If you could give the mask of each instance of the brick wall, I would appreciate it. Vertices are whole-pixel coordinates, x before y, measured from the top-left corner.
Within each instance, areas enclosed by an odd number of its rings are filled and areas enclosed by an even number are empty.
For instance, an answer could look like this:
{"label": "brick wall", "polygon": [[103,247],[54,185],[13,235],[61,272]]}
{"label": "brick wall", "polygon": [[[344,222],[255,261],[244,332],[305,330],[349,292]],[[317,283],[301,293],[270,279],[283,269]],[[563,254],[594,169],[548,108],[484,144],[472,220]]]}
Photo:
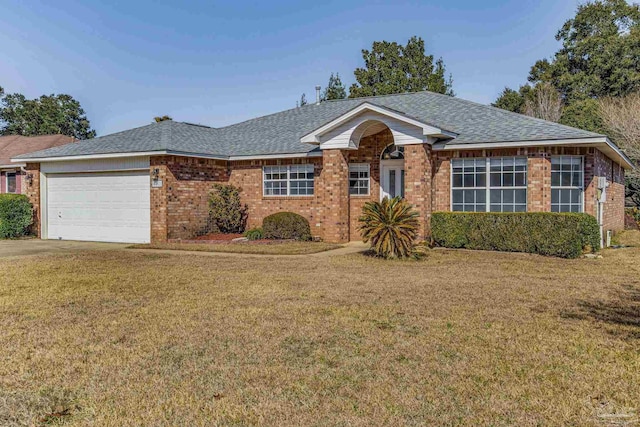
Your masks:
{"label": "brick wall", "polygon": [[[625,196],[624,187],[624,171],[621,166],[598,150],[594,150],[594,178],[592,184],[593,187],[597,186],[597,177],[600,176],[606,177],[610,184],[606,191],[606,200],[603,207],[603,227],[606,232],[607,230],[618,231],[624,229],[624,200]],[[597,188],[593,193],[595,199]],[[598,202],[596,198],[594,205]]]}
{"label": "brick wall", "polygon": [[[309,158],[305,159],[238,161],[230,162],[230,168],[229,183],[242,189],[241,196],[242,202],[248,205],[249,210],[247,228],[260,227],[264,218],[273,213],[284,211],[295,212],[305,217],[309,221],[313,236],[321,236],[322,222],[319,212],[318,200],[316,196],[320,187],[320,177],[322,166],[322,158]],[[270,165],[286,165],[289,164],[314,164],[314,196],[296,196],[292,197],[274,196],[263,196],[263,167]]]}
{"label": "brick wall", "polygon": [[550,157],[557,155],[584,155],[584,212],[597,217],[597,176],[606,176],[611,183],[607,191],[607,200],[604,207],[604,224],[605,230],[621,230],[624,226],[624,171],[622,167],[595,148],[577,147],[547,147],[543,148],[525,148],[517,149],[437,152],[434,156],[434,179],[433,188],[434,200],[434,211],[450,211],[450,162],[451,158],[475,157],[528,156],[528,185],[527,189],[528,211],[533,212],[549,212],[551,208],[551,166]]}
{"label": "brick wall", "polygon": [[419,214],[420,228],[418,232],[418,239],[421,240],[426,238],[429,234],[429,227],[432,208],[432,155],[430,146],[425,144],[419,145],[411,145],[405,146],[405,160],[404,164],[405,172],[405,198],[414,208]]}
{"label": "brick wall", "polygon": [[350,218],[349,205],[348,174],[348,152],[337,149],[323,150],[323,164],[319,182],[320,184],[316,194],[318,204],[323,206],[322,238],[327,241],[340,243],[349,241],[350,236],[349,231],[349,216]]}
{"label": "brick wall", "polygon": [[[278,211],[292,211],[300,214],[309,220],[313,235],[332,242],[359,240],[358,219],[364,202],[380,199],[380,154],[392,140],[391,134],[387,131],[361,139],[359,151],[325,150],[321,158],[229,162],[174,156],[155,156],[150,159],[150,178],[156,173],[164,185],[151,189],[151,242],[162,242],[168,239],[189,239],[206,231],[208,219],[208,196],[214,182],[229,183],[240,187],[242,200],[249,206],[248,227],[260,226],[265,216]],[[551,170],[549,157],[553,155],[585,155],[585,212],[595,215],[597,211],[596,194],[597,176],[606,176],[612,184],[607,191],[604,214],[605,230],[623,229],[624,189],[624,173],[620,166],[594,148],[564,148],[560,147],[444,152],[431,152],[430,147],[423,145],[405,146],[405,196],[420,212],[423,219],[422,235],[428,235],[428,217],[432,211],[448,211],[450,207],[450,161],[455,157],[527,156],[529,160],[528,187],[528,211],[550,211]],[[266,197],[262,195],[262,167],[266,165],[305,164],[314,164],[314,195],[295,197]],[[348,188],[348,163],[371,163],[370,196],[350,196]],[[40,199],[39,164],[27,164],[26,171],[33,175],[32,185],[23,184],[24,191],[34,205],[34,231],[40,236]]]}
{"label": "brick wall", "polygon": [[151,226],[152,241],[162,241],[166,239],[187,239],[203,234],[208,231],[208,197],[214,182],[228,182],[228,169],[225,162],[214,160],[188,157],[168,156],[157,156],[150,159],[150,175],[153,176],[154,170],[158,169],[158,177],[163,183],[162,187],[151,189],[152,222]]}
{"label": "brick wall", "polygon": [[40,202],[40,163],[27,163],[25,169],[27,174],[32,174],[32,182],[30,186],[25,182],[23,189],[25,194],[29,199],[33,206],[34,217],[32,227],[32,231],[37,237],[41,238],[41,229],[40,225],[41,221]]}
{"label": "brick wall", "polygon": [[359,225],[359,218],[361,215],[364,204],[369,201],[376,200],[380,200],[380,157],[383,151],[389,144],[393,143],[393,138],[390,131],[386,130],[375,135],[362,138],[360,142],[358,150],[348,152],[349,163],[366,163],[370,165],[370,193],[368,196],[362,195],[349,195],[349,240],[356,241],[361,239],[361,235],[358,229]]}

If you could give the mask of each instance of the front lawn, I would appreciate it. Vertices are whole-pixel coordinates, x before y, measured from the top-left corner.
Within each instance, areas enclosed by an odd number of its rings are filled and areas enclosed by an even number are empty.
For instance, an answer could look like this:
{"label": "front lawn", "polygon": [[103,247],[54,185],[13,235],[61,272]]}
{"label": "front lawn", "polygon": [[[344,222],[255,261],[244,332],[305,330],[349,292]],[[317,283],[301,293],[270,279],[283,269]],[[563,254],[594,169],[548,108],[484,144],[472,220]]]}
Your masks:
{"label": "front lawn", "polygon": [[302,242],[296,241],[278,242],[251,242],[235,243],[177,243],[155,244],[138,244],[130,246],[131,249],[161,249],[191,251],[232,253],[270,255],[300,255],[311,254],[336,249],[341,247],[341,245],[332,244],[321,242]]}
{"label": "front lawn", "polygon": [[182,253],[162,254],[131,250],[91,252],[0,260],[0,425],[49,423],[73,426],[96,425],[147,425],[162,426],[233,425],[603,425],[638,421],[640,402],[640,247],[605,251],[603,259],[566,260],[523,254],[437,250],[421,262],[385,261],[357,254],[328,258],[208,257]]}

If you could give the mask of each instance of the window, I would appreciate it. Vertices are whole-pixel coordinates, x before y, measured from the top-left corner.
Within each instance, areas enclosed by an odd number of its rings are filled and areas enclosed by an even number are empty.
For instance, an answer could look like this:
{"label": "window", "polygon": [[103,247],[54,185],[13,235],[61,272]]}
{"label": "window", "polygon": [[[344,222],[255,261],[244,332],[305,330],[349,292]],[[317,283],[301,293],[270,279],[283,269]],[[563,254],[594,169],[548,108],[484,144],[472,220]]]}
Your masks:
{"label": "window", "polygon": [[583,212],[583,188],[584,184],[583,165],[583,160],[581,156],[555,156],[551,158],[551,212]]}
{"label": "window", "polygon": [[304,196],[313,195],[314,189],[314,166],[311,164],[303,165],[273,166],[265,166],[263,169],[263,195],[268,196]]}
{"label": "window", "polygon": [[527,204],[527,158],[521,157],[505,157],[501,158],[490,158],[490,212],[526,212]]}
{"label": "window", "polygon": [[500,157],[496,158],[478,158],[452,159],[452,210],[470,212],[525,212],[527,205],[527,159],[523,157]]}
{"label": "window", "polygon": [[472,158],[468,159],[456,159],[452,160],[452,211],[481,212],[486,211],[486,185],[487,163],[485,158]]}
{"label": "window", "polygon": [[398,146],[391,144],[386,147],[383,151],[381,155],[381,160],[404,159],[404,146]]}
{"label": "window", "polygon": [[369,195],[370,183],[370,164],[349,164],[349,195]]}
{"label": "window", "polygon": [[16,182],[16,174],[14,173],[7,173],[6,176],[6,192],[9,193],[16,193],[16,189],[17,185]]}

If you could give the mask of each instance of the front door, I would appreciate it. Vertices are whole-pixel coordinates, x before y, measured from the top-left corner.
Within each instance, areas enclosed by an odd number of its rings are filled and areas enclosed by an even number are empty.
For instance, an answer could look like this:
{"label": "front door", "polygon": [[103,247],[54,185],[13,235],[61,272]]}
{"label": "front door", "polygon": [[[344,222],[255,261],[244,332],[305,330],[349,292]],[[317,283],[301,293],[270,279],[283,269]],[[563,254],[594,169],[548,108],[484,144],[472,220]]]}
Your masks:
{"label": "front door", "polygon": [[397,196],[404,197],[405,172],[404,167],[404,160],[388,160],[384,161],[381,161],[381,200],[385,197],[393,198]]}

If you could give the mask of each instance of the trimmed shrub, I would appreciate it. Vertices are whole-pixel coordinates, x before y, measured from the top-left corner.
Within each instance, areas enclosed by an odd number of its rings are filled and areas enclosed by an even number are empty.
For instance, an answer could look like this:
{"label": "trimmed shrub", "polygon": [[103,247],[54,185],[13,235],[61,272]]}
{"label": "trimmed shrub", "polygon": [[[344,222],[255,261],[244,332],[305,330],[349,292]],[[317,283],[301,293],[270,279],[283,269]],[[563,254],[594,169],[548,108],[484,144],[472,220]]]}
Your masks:
{"label": "trimmed shrub", "polygon": [[369,243],[374,254],[379,257],[386,259],[416,257],[423,252],[416,251],[415,241],[419,224],[418,219],[419,215],[410,204],[400,197],[390,199],[386,197],[380,202],[367,202],[363,207],[362,214],[359,219],[360,224],[359,228],[364,242]]}
{"label": "trimmed shrub", "polygon": [[600,247],[599,225],[593,216],[582,213],[474,213],[452,212],[437,212],[432,214],[431,223],[432,239],[435,245],[444,247],[531,253],[568,258],[577,258],[586,250],[597,251]]}
{"label": "trimmed shrub", "polygon": [[263,230],[264,238],[269,239],[284,239],[307,240],[311,240],[311,234],[309,222],[301,215],[291,212],[280,212],[267,216],[263,221]]}
{"label": "trimmed shrub", "polygon": [[209,224],[210,230],[207,232],[236,233],[241,233],[245,230],[248,211],[248,206],[241,203],[240,195],[241,189],[232,185],[220,184],[215,183],[209,197]]}
{"label": "trimmed shrub", "polygon": [[262,227],[258,227],[245,231],[244,236],[245,237],[249,240],[258,240],[263,239],[264,235]]}
{"label": "trimmed shrub", "polygon": [[0,194],[0,238],[4,239],[9,238],[14,238],[28,235],[30,226],[33,220],[33,211],[32,206],[28,199],[25,195],[9,194]]}

